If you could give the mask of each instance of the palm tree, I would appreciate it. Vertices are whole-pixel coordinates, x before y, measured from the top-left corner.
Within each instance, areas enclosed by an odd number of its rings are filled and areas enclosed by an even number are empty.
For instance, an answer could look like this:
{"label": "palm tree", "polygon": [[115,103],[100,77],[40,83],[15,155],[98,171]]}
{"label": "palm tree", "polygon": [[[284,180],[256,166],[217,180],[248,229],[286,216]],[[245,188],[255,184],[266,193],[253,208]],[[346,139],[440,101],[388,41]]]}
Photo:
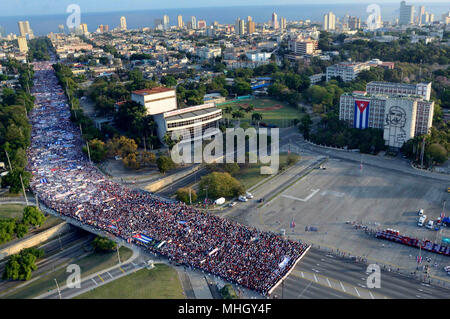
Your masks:
{"label": "palm tree", "polygon": [[224,108],[224,112],[228,114],[230,114],[233,110],[232,106],[227,106]]}
{"label": "palm tree", "polygon": [[235,118],[237,118],[239,121],[239,126],[240,124],[240,119],[245,117],[245,114],[241,111],[237,110],[239,111],[235,111],[232,113],[232,117]]}
{"label": "palm tree", "polygon": [[249,104],[249,105],[246,109],[245,107],[245,112],[249,113],[250,112],[254,110],[254,105],[253,104]]}
{"label": "palm tree", "polygon": [[257,126],[259,127],[259,123],[262,119],[263,118],[261,113],[253,113],[252,116],[252,120],[257,122]]}

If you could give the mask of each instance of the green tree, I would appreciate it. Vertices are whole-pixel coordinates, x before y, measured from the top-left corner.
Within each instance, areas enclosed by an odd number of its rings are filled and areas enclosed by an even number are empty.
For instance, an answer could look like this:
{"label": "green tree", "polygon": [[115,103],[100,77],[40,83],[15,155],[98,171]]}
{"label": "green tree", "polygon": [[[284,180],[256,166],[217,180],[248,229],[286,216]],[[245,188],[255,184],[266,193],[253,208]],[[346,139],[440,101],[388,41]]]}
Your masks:
{"label": "green tree", "polygon": [[306,114],[300,121],[299,129],[300,133],[302,133],[305,139],[309,139],[311,127],[312,123],[313,123],[311,119],[309,114]]}
{"label": "green tree", "polygon": [[23,224],[27,225],[38,226],[40,227],[44,222],[46,218],[45,217],[44,215],[37,207],[33,206],[28,206],[24,208],[23,219]]}
{"label": "green tree", "polygon": [[28,226],[23,223],[17,223],[16,225],[15,232],[18,238],[22,238],[26,235],[28,231]]}
{"label": "green tree", "polygon": [[429,155],[432,159],[434,161],[439,164],[441,164],[448,160],[448,154],[446,149],[441,145],[437,143],[432,143],[426,150]]}
{"label": "green tree", "polygon": [[175,164],[171,158],[167,156],[161,155],[157,160],[157,165],[160,172],[164,174],[168,171],[174,168],[175,168]]}
{"label": "green tree", "polygon": [[117,247],[117,243],[107,238],[106,238],[98,236],[93,240],[92,245],[95,251],[104,251],[102,252],[112,251],[116,249]]}
{"label": "green tree", "polygon": [[[106,158],[107,152],[106,144],[102,141],[98,139],[94,139],[90,141],[89,142],[89,147],[90,157],[93,162],[97,163],[101,162]],[[87,154],[87,147],[83,147],[83,152]]]}
{"label": "green tree", "polygon": [[196,202],[198,197],[196,191],[191,188],[187,187],[185,188],[179,188],[176,193],[176,196],[177,200],[181,201],[188,204],[190,203],[190,199],[192,202]]}
{"label": "green tree", "polygon": [[213,198],[227,197],[228,198],[235,197],[244,194],[245,190],[242,184],[238,180],[234,178],[228,173],[214,172],[202,177],[200,181],[199,187],[201,191],[201,195],[206,195],[206,188],[208,193],[208,197]]}
{"label": "green tree", "polygon": [[28,188],[31,177],[31,173],[27,172],[22,169],[17,169],[13,168],[13,171],[9,173],[9,174],[2,178],[2,187],[6,187],[8,186],[10,187],[9,192],[12,193],[16,194],[20,192],[22,192],[22,185],[20,180],[20,176],[22,176],[23,183],[25,188]]}

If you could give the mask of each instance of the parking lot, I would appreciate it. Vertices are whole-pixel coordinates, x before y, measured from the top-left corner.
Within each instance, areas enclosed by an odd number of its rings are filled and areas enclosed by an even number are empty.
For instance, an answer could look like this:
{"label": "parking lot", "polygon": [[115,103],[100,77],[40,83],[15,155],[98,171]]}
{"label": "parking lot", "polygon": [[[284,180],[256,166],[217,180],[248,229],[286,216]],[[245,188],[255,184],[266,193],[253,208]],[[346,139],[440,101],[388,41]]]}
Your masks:
{"label": "parking lot", "polygon": [[[396,229],[407,235],[440,242],[442,236],[450,237],[450,229],[446,228],[436,231],[417,226],[418,210],[422,208],[428,217],[435,220],[440,216],[444,199],[449,201],[450,197],[446,190],[448,186],[446,182],[363,165],[362,170],[359,164],[331,158],[325,165],[326,169],[316,169],[272,200],[261,207],[248,213],[246,217],[248,224],[278,232],[283,228],[291,239],[300,239],[324,247],[346,251],[354,255],[363,256],[371,260],[413,270],[416,266],[416,256],[420,253],[417,249],[373,238],[346,222],[352,222],[365,225],[373,229],[382,229],[389,228]],[[448,277],[442,268],[450,263],[449,257],[421,251],[424,258],[431,257],[431,274]],[[312,227],[317,231],[306,231],[306,227]]]}

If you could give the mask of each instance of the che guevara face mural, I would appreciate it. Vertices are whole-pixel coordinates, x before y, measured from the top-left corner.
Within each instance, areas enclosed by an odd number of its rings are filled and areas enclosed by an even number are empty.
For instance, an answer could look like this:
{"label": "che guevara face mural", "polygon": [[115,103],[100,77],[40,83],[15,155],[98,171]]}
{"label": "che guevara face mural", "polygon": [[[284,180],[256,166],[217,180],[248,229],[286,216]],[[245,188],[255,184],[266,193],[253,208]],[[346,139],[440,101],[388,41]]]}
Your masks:
{"label": "che guevara face mural", "polygon": [[406,113],[404,109],[398,106],[392,106],[386,114],[385,125],[384,124],[385,130],[388,130],[389,145],[395,147],[401,147],[406,142],[407,138],[405,128],[406,123],[407,119],[406,117]]}

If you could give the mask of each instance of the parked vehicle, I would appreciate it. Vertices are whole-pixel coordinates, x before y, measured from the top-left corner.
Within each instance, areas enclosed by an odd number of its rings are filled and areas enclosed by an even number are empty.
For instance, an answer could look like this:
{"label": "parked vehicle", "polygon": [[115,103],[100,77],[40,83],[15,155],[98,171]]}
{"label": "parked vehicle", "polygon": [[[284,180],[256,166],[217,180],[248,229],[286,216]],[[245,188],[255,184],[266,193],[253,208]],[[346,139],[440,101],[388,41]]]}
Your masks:
{"label": "parked vehicle", "polygon": [[216,199],[214,203],[216,205],[221,205],[225,203],[225,198],[223,197]]}
{"label": "parked vehicle", "polygon": [[426,228],[431,229],[433,229],[434,225],[434,221],[430,220],[429,220],[426,226]]}
{"label": "parked vehicle", "polygon": [[246,193],[246,198],[251,199],[255,198],[254,197],[251,193],[247,192]]}
{"label": "parked vehicle", "polygon": [[419,219],[418,222],[418,226],[421,227],[423,226],[425,222],[427,217],[426,215],[422,215]]}
{"label": "parked vehicle", "polygon": [[230,202],[227,206],[230,207],[234,207],[237,203],[233,201],[234,202]]}
{"label": "parked vehicle", "polygon": [[241,195],[241,196],[238,197],[238,200],[242,202],[246,202],[249,200],[247,198]]}
{"label": "parked vehicle", "polygon": [[418,213],[419,216],[422,216],[424,214],[424,210],[422,209],[420,209]]}

